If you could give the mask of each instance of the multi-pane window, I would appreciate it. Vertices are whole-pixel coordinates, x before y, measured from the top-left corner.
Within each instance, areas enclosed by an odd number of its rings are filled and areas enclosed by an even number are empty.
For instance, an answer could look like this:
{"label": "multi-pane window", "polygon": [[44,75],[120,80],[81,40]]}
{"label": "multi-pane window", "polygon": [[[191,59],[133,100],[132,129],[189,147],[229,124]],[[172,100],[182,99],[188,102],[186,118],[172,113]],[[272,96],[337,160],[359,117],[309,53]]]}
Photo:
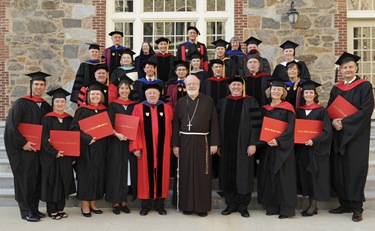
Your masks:
{"label": "multi-pane window", "polygon": [[225,21],[209,21],[206,23],[206,27],[207,35],[206,34],[207,41],[206,39],[207,42],[206,47],[207,45],[209,59],[213,59],[215,57],[214,52],[215,46],[211,43],[219,39],[224,39],[225,41],[226,33],[226,25]]}
{"label": "multi-pane window", "polygon": [[196,11],[196,0],[144,0],[143,8],[144,12],[185,12]]}
{"label": "multi-pane window", "polygon": [[375,26],[373,27],[367,26],[369,27],[353,27],[353,53],[361,57],[360,61],[358,62],[359,66],[359,75],[365,78],[375,84]]}
{"label": "multi-pane window", "polygon": [[225,11],[226,9],[226,0],[207,0],[207,11]]}
{"label": "multi-pane window", "polygon": [[193,22],[172,22],[164,21],[162,22],[145,22],[143,25],[144,29],[143,34],[143,40],[148,42],[154,46],[154,50],[158,49],[154,41],[161,37],[165,37],[171,40],[171,44],[170,44],[168,49],[170,53],[176,54],[177,46],[181,43],[187,40],[186,32],[186,28],[190,26],[194,26],[196,24]]}
{"label": "multi-pane window", "polygon": [[131,22],[115,22],[114,25],[114,30],[118,31],[122,31],[124,34],[124,39],[123,43],[125,47],[133,48],[133,23]]}
{"label": "multi-pane window", "polygon": [[348,0],[347,4],[348,8],[348,10],[375,10],[375,0]]}
{"label": "multi-pane window", "polygon": [[114,8],[115,6],[114,12],[133,12],[133,0],[115,0],[115,1]]}

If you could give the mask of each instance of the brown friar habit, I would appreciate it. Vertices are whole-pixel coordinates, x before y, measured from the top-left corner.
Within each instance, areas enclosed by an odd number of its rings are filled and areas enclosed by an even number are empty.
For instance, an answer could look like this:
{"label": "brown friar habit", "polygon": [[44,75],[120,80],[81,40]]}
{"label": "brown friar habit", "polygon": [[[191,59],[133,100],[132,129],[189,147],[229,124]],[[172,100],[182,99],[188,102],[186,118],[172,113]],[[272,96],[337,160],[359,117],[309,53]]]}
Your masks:
{"label": "brown friar habit", "polygon": [[151,105],[145,101],[136,105],[134,108],[132,115],[140,117],[139,126],[136,139],[134,141],[130,141],[130,151],[134,151],[141,150],[141,156],[138,160],[138,199],[147,199],[166,198],[168,197],[170,170],[170,156],[171,152],[170,143],[172,132],[172,127],[173,113],[171,107],[159,100],[156,105]]}
{"label": "brown friar habit", "polygon": [[[194,101],[188,95],[182,98],[177,102],[175,117],[173,121],[172,147],[179,147],[179,209],[184,211],[207,212],[211,210],[212,187],[211,182],[211,163],[210,146],[219,145],[219,129],[216,109],[213,101],[210,97],[200,93]],[[192,126],[188,130],[189,118],[190,118]],[[194,110],[196,112],[193,119]],[[199,104],[196,109],[197,102]],[[209,135],[203,135],[207,133]]]}
{"label": "brown friar habit", "polygon": [[[330,93],[330,97],[327,107],[340,95],[359,110],[357,112],[341,120],[343,128],[341,131],[333,130],[333,138],[331,152],[330,156],[331,160],[331,168],[333,189],[340,200],[362,202],[365,200],[364,193],[368,169],[369,151],[369,141],[371,126],[371,117],[374,107],[374,100],[372,86],[370,82],[361,79],[357,76],[355,80],[346,87],[342,81],[333,87]],[[344,207],[349,205],[342,204]],[[354,208],[359,210],[362,208]]]}
{"label": "brown friar habit", "polygon": [[283,102],[273,107],[269,105],[267,105],[262,108],[262,114],[268,117],[286,122],[288,123],[287,129],[276,138],[277,146],[266,146],[265,155],[261,155],[260,160],[258,178],[258,199],[260,203],[266,206],[267,213],[284,215],[285,216],[295,216],[296,196],[296,174],[294,144],[294,135],[295,113],[292,105],[287,102]]}

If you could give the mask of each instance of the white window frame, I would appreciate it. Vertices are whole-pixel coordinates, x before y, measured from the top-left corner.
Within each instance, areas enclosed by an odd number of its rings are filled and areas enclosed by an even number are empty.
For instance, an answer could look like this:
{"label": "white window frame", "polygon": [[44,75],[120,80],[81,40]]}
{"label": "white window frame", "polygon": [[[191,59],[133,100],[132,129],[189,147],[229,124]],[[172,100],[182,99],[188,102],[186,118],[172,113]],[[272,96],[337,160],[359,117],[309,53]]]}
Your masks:
{"label": "white window frame", "polygon": [[[219,20],[226,20],[226,40],[229,40],[234,34],[234,0],[226,0],[226,11],[224,12],[207,11],[207,4],[206,0],[197,0],[196,12],[142,12],[144,1],[142,0],[133,1],[133,12],[114,12],[114,0],[110,0],[106,2],[107,15],[106,13],[106,35],[110,32],[114,30],[114,22],[133,22],[133,29],[139,28],[140,33],[135,31],[133,33],[133,43],[134,45],[133,50],[138,56],[143,40],[143,22],[154,21],[173,21],[177,19],[184,21],[196,21],[196,26],[200,31],[202,36],[200,36],[198,40],[203,43],[206,43],[206,21]],[[106,36],[106,47],[111,46],[112,44],[110,37]]]}

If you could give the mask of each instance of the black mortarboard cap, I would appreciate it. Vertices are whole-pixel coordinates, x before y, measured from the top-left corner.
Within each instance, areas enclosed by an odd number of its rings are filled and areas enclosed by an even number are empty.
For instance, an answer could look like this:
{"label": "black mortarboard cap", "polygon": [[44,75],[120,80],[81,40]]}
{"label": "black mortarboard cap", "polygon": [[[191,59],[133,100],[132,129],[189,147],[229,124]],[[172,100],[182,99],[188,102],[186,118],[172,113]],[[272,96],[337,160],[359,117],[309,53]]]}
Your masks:
{"label": "black mortarboard cap", "polygon": [[118,77],[116,82],[115,85],[119,86],[120,84],[125,83],[130,85],[133,84],[134,81],[125,74],[125,75]]}
{"label": "black mortarboard cap", "polygon": [[200,33],[198,29],[194,26],[190,26],[187,28],[187,32],[188,31],[192,29],[195,30],[198,35],[200,35]]}
{"label": "black mortarboard cap", "polygon": [[216,47],[214,48],[218,47],[222,47],[227,48],[227,45],[230,44],[226,41],[222,39],[219,39],[211,43],[212,44]]}
{"label": "black mortarboard cap", "polygon": [[168,38],[162,37],[158,39],[154,42],[157,44],[158,44],[163,41],[164,41],[170,44],[171,42]]}
{"label": "black mortarboard cap", "polygon": [[119,31],[113,31],[109,33],[109,36],[111,36],[115,34],[118,34],[122,36],[120,37],[124,37],[123,32]]}
{"label": "black mortarboard cap", "polygon": [[122,50],[122,54],[128,54],[133,57],[133,55],[137,54],[136,53],[130,49],[128,48],[126,48]]}
{"label": "black mortarboard cap", "polygon": [[189,68],[189,63],[183,60],[177,60],[173,62],[174,68],[177,69],[177,67],[182,66],[186,67],[187,71]]}
{"label": "black mortarboard cap", "polygon": [[302,66],[301,62],[297,62],[296,60],[293,60],[289,62],[286,64],[287,69],[289,66],[289,65],[294,64],[296,64],[300,72],[302,71]]}
{"label": "black mortarboard cap", "polygon": [[292,48],[294,49],[300,45],[289,40],[288,40],[286,41],[282,44],[281,43],[280,48],[285,49]]}
{"label": "black mortarboard cap", "polygon": [[248,60],[254,58],[259,60],[260,56],[258,51],[255,49],[254,49],[250,50],[250,52],[248,53],[247,58]]}
{"label": "black mortarboard cap", "polygon": [[356,63],[362,58],[356,55],[345,52],[338,58],[338,59],[335,63],[335,64],[340,65],[341,65],[347,62],[352,61]]}
{"label": "black mortarboard cap", "polygon": [[285,89],[285,84],[283,79],[277,78],[272,79],[266,80],[270,82],[270,86],[284,87]]}
{"label": "black mortarboard cap", "polygon": [[34,81],[35,80],[46,81],[46,79],[45,78],[50,76],[49,74],[39,71],[37,72],[30,73],[25,75],[30,77],[30,82]]}
{"label": "black mortarboard cap", "polygon": [[307,81],[300,83],[299,87],[300,86],[303,90],[314,90],[318,87],[322,85],[321,84],[311,80],[307,80]]}
{"label": "black mortarboard cap", "polygon": [[202,59],[204,57],[200,52],[196,51],[188,55],[188,58],[191,60],[197,58]]}
{"label": "black mortarboard cap", "polygon": [[239,76],[234,76],[236,77],[231,78],[228,80],[227,81],[228,85],[232,83],[233,82],[242,82],[240,83],[244,84],[244,79],[243,78]]}
{"label": "black mortarboard cap", "polygon": [[100,47],[104,47],[100,45],[95,43],[84,43],[88,45],[89,45],[89,51],[91,49],[95,49],[100,50]]}
{"label": "black mortarboard cap", "polygon": [[70,95],[70,93],[62,88],[61,87],[50,91],[45,94],[47,94],[53,98],[51,99],[60,98],[64,98],[65,100],[66,96]]}
{"label": "black mortarboard cap", "polygon": [[95,80],[93,81],[92,81],[86,84],[85,86],[87,89],[87,91],[98,90],[102,92],[104,92],[104,85],[99,82]]}
{"label": "black mortarboard cap", "polygon": [[210,64],[212,65],[216,63],[217,64],[225,65],[224,64],[224,62],[220,59],[212,59],[214,60],[210,60]]}
{"label": "black mortarboard cap", "polygon": [[161,94],[162,92],[162,87],[160,85],[156,84],[147,84],[143,86],[142,89],[144,92],[149,89],[157,89]]}
{"label": "black mortarboard cap", "polygon": [[147,65],[145,64],[153,65],[155,67],[158,65],[156,63],[149,60],[145,60],[147,61],[144,61],[142,66],[143,68]]}
{"label": "black mortarboard cap", "polygon": [[109,69],[107,64],[105,63],[102,63],[95,65],[94,72],[94,74],[97,70],[102,69],[107,70],[105,71],[109,72]]}
{"label": "black mortarboard cap", "polygon": [[249,38],[245,41],[243,42],[247,45],[251,44],[260,45],[258,44],[262,43],[262,41],[254,37],[251,37]]}

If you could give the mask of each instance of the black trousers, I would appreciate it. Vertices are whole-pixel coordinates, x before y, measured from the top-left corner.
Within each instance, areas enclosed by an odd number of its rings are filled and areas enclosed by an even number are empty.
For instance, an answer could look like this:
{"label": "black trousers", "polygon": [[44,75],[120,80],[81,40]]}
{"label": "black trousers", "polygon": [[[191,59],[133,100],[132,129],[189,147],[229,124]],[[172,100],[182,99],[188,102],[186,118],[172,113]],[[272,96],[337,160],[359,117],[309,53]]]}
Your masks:
{"label": "black trousers", "polygon": [[224,194],[225,198],[225,202],[229,208],[236,209],[239,211],[247,210],[247,208],[251,200],[251,193],[245,194],[237,194],[236,192],[232,191],[225,191]]}
{"label": "black trousers", "polygon": [[351,209],[354,213],[354,211],[359,212],[363,212],[363,202],[353,201],[345,200],[341,198],[339,198],[339,202],[341,206],[342,207],[346,209]]}
{"label": "black trousers", "polygon": [[155,200],[151,199],[141,199],[141,207],[142,209],[146,209],[151,210],[152,208],[152,201],[154,205],[153,206],[154,210],[157,210],[164,207],[165,198],[156,198]]}
{"label": "black trousers", "polygon": [[39,199],[35,199],[35,200],[27,202],[18,202],[19,207],[21,216],[23,218],[27,215],[34,213],[38,211],[39,201]]}
{"label": "black trousers", "polygon": [[47,202],[46,205],[47,209],[47,213],[51,214],[52,213],[56,213],[60,211],[63,211],[65,206],[66,201],[65,198],[63,200],[56,202]]}

